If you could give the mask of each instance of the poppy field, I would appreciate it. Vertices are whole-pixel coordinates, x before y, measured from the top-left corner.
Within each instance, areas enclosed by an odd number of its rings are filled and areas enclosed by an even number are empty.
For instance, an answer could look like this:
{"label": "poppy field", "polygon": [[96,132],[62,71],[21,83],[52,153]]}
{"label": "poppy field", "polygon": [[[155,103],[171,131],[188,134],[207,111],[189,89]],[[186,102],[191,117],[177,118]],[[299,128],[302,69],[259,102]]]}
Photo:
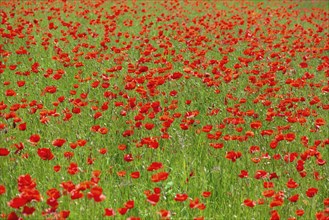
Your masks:
{"label": "poppy field", "polygon": [[0,6],[0,219],[236,219],[308,219],[329,220],[329,31],[329,12],[327,1],[208,1],[166,0],[162,1],[50,0],[2,0]]}

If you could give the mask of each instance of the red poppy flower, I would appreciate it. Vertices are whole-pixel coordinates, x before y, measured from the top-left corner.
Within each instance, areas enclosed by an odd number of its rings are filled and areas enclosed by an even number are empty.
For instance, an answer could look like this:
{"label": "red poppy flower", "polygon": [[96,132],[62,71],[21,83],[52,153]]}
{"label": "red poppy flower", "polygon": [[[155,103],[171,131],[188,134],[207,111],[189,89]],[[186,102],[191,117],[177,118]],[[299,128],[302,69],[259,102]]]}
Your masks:
{"label": "red poppy flower", "polygon": [[274,199],[272,202],[271,200],[270,207],[271,208],[279,206],[282,206],[284,202],[283,203],[283,199]]}
{"label": "red poppy flower", "polygon": [[147,200],[151,205],[155,205],[159,202],[160,198],[160,195],[158,194],[152,194],[148,196],[147,195]]}
{"label": "red poppy flower", "polygon": [[125,207],[121,208],[118,208],[118,213],[119,211],[120,215],[123,215],[127,213],[128,209]]}
{"label": "red poppy flower", "polygon": [[29,215],[33,214],[36,209],[33,207],[24,206],[23,209],[22,213],[25,215]]}
{"label": "red poppy flower", "polygon": [[49,148],[39,148],[37,154],[38,152],[39,157],[43,160],[51,160],[55,157],[54,156]]}
{"label": "red poppy flower", "polygon": [[87,142],[87,140],[81,139],[77,141],[77,144],[81,147],[85,146]]}
{"label": "red poppy flower", "polygon": [[130,174],[131,178],[136,179],[138,179],[140,176],[140,172],[136,171],[137,172],[133,172]]}
{"label": "red poppy flower", "polygon": [[169,173],[165,172],[161,172],[157,173],[153,175],[152,174],[151,181],[154,182],[158,182],[163,181],[167,179],[169,175]]}
{"label": "red poppy flower", "polygon": [[134,133],[134,131],[132,130],[127,130],[123,132],[122,135],[124,137],[128,137],[133,135]]}
{"label": "red poppy flower", "polygon": [[71,143],[69,144],[71,149],[76,149],[78,145],[78,143]]}
{"label": "red poppy flower", "polygon": [[260,151],[260,147],[258,146],[251,146],[249,149],[249,153],[255,153]]}
{"label": "red poppy flower", "polygon": [[329,206],[329,198],[325,198],[323,202],[324,206]]}
{"label": "red poppy flower", "polygon": [[220,149],[224,147],[224,144],[222,143],[210,143],[209,145],[215,149]]}
{"label": "red poppy flower", "polygon": [[124,144],[122,144],[118,146],[118,149],[122,151],[126,149],[128,147]]}
{"label": "red poppy flower", "polygon": [[164,166],[163,165],[161,162],[152,162],[147,169],[147,171],[152,171],[160,169]]}
{"label": "red poppy flower", "polygon": [[275,193],[275,191],[273,190],[267,190],[263,191],[262,195],[265,197],[272,197]]}
{"label": "red poppy flower", "polygon": [[56,140],[52,141],[52,145],[56,147],[62,147],[66,142],[66,140],[64,139],[58,138],[60,139],[54,139]]}
{"label": "red poppy flower", "polygon": [[178,72],[174,72],[171,76],[172,79],[177,80],[175,79],[179,79],[184,75],[182,73]]}
{"label": "red poppy flower", "polygon": [[252,200],[250,199],[245,199],[243,203],[244,203],[245,206],[253,208],[251,207],[254,207],[256,204],[257,203]]}
{"label": "red poppy flower", "polygon": [[115,212],[114,209],[110,208],[105,208],[105,211],[104,216],[115,216]]}
{"label": "red poppy flower", "polygon": [[80,114],[81,112],[81,108],[77,107],[73,107],[75,108],[72,108],[72,113],[76,114]]}
{"label": "red poppy flower", "polygon": [[137,73],[139,74],[140,73],[147,72],[148,71],[148,67],[146,66],[140,66]]}
{"label": "red poppy flower", "polygon": [[286,185],[287,185],[288,188],[297,188],[299,185],[291,178],[289,178],[289,179]]}
{"label": "red poppy flower", "polygon": [[38,67],[41,65],[37,62],[36,61],[33,65],[32,63],[31,70],[32,68],[32,72],[37,73],[38,73]]}
{"label": "red poppy flower", "polygon": [[55,172],[59,172],[61,168],[61,166],[59,165],[55,165],[53,168],[53,169]]}
{"label": "red poppy flower", "polygon": [[305,211],[301,209],[297,209],[299,210],[296,210],[296,215],[299,216],[303,216],[305,212]]}
{"label": "red poppy flower", "polygon": [[270,214],[271,212],[271,216],[270,220],[280,220],[280,216],[277,210],[271,210]]}
{"label": "red poppy flower", "polygon": [[103,201],[106,197],[102,194],[103,190],[100,186],[95,186],[90,189],[90,192],[87,193],[87,194],[88,199],[94,199],[95,202],[99,202]]}
{"label": "red poppy flower", "polygon": [[131,90],[135,89],[136,85],[137,84],[133,81],[131,82],[126,83],[125,88],[125,90]]}
{"label": "red poppy flower", "polygon": [[0,123],[0,130],[2,130],[6,128],[6,124],[2,123]]}
{"label": "red poppy flower", "polygon": [[76,200],[84,197],[84,194],[82,193],[78,190],[75,190],[75,189],[71,191],[71,196],[70,196],[72,200]]}
{"label": "red poppy flower", "polygon": [[310,198],[315,196],[318,192],[318,189],[316,188],[310,187],[312,188],[310,188],[306,191],[306,195]]}
{"label": "red poppy flower", "polygon": [[133,161],[133,157],[132,154],[125,154],[124,156],[124,160],[127,162],[129,162]]}
{"label": "red poppy flower", "polygon": [[205,125],[204,127],[203,125],[202,131],[207,133],[211,131],[213,127],[212,125]]}
{"label": "red poppy flower", "polygon": [[26,123],[23,123],[19,124],[18,128],[20,129],[18,130],[25,131],[26,129]]}
{"label": "red poppy flower", "polygon": [[264,188],[273,188],[274,187],[274,183],[272,182],[264,182],[263,184]]}
{"label": "red poppy flower", "polygon": [[202,193],[203,197],[207,198],[208,197],[212,194],[210,193],[212,192],[206,191]]}
{"label": "red poppy flower", "polygon": [[126,171],[122,170],[124,171],[118,171],[117,174],[119,177],[125,177],[126,175]]}
{"label": "red poppy flower", "polygon": [[44,93],[50,93],[51,94],[56,93],[57,89],[57,87],[55,86],[47,86],[46,88],[45,86]]}
{"label": "red poppy flower", "polygon": [[65,117],[64,115],[63,121],[69,121],[71,119],[73,115],[70,113],[65,113]]}
{"label": "red poppy flower", "polygon": [[36,184],[34,180],[33,180],[29,174],[25,174],[27,175],[22,175],[18,177],[18,188],[19,192],[22,192],[26,190],[33,189],[36,187]]}
{"label": "red poppy flower", "polygon": [[327,162],[323,159],[320,158],[316,160],[316,163],[321,166],[325,165],[326,163]]}
{"label": "red poppy flower", "polygon": [[96,112],[93,117],[95,119],[97,119],[101,117],[102,115],[102,113],[100,112]]}
{"label": "red poppy flower", "polygon": [[24,198],[20,197],[16,197],[14,198],[8,202],[8,204],[10,207],[18,209],[19,208],[25,206],[28,202],[28,200]]}
{"label": "red poppy flower", "polygon": [[175,201],[182,202],[186,200],[187,200],[188,196],[187,194],[176,194],[175,198],[174,199]]}
{"label": "red poppy flower", "polygon": [[235,160],[241,157],[242,156],[241,152],[237,151],[239,152],[230,151],[228,153],[227,151],[225,158],[229,159],[230,160],[233,162],[237,161]]}
{"label": "red poppy flower", "polygon": [[99,148],[99,153],[104,155],[105,154],[106,154],[108,150],[105,148],[101,148],[100,150]]}
{"label": "red poppy flower", "polygon": [[315,121],[315,125],[318,127],[323,126],[327,123],[326,122],[323,118],[317,118]]}
{"label": "red poppy flower", "polygon": [[8,96],[16,96],[16,92],[14,90],[10,89],[8,89],[7,91],[6,89],[5,95]]}
{"label": "red poppy flower", "polygon": [[4,185],[0,185],[0,195],[4,194],[6,191],[6,189]]}
{"label": "red poppy flower", "polygon": [[10,151],[6,148],[0,148],[0,156],[5,156],[9,155]]}
{"label": "red poppy flower", "polygon": [[265,178],[269,175],[268,174],[266,171],[262,170],[258,170],[257,172],[256,170],[255,177],[254,175],[255,179],[257,179]]}
{"label": "red poppy flower", "polygon": [[197,208],[201,205],[199,199],[200,198],[196,198],[194,199],[190,199],[189,207],[193,209],[196,208]]}
{"label": "red poppy flower", "polygon": [[255,121],[250,123],[250,127],[253,129],[258,129],[262,127],[262,122],[260,121]]}
{"label": "red poppy flower", "polygon": [[101,128],[97,131],[101,134],[103,134],[103,135],[108,133],[108,128],[104,127]]}
{"label": "red poppy flower", "polygon": [[307,68],[308,66],[309,65],[305,62],[301,62],[303,63],[300,63],[300,67],[303,68]]}
{"label": "red poppy flower", "polygon": [[267,136],[268,135],[269,136],[273,134],[275,132],[272,130],[262,130],[261,133],[262,136]]}
{"label": "red poppy flower", "polygon": [[158,213],[161,217],[165,219],[169,219],[171,215],[171,212],[167,210],[160,210]]}
{"label": "red poppy flower", "polygon": [[46,193],[49,198],[52,198],[57,199],[61,197],[61,195],[60,191],[55,188],[52,188],[48,190],[47,191]]}
{"label": "red poppy flower", "polygon": [[171,96],[175,96],[179,93],[175,90],[171,90],[173,91],[170,91],[169,95]]}
{"label": "red poppy flower", "polygon": [[273,139],[270,143],[270,148],[275,149],[278,145],[278,141],[274,140]]}
{"label": "red poppy flower", "polygon": [[17,81],[18,88],[19,87],[21,87],[25,85],[25,81]]}
{"label": "red poppy flower", "polygon": [[134,208],[134,200],[130,200],[126,202],[124,206],[128,209],[130,209]]}
{"label": "red poppy flower", "polygon": [[11,70],[15,70],[17,67],[17,65],[10,65],[9,68]]}
{"label": "red poppy flower", "polygon": [[246,170],[241,170],[239,175],[237,175],[241,178],[247,178],[248,176],[248,171]]}
{"label": "red poppy flower", "polygon": [[299,198],[299,194],[296,194],[292,196],[287,199],[291,202],[297,202]]}
{"label": "red poppy flower", "polygon": [[30,136],[29,141],[29,142],[33,144],[37,144],[40,140],[40,136],[38,134],[34,134]]}
{"label": "red poppy flower", "polygon": [[189,128],[187,124],[180,124],[180,128],[183,130],[188,130],[188,128]]}
{"label": "red poppy flower", "polygon": [[67,171],[70,175],[74,175],[74,174],[78,173],[79,169],[78,171],[78,165],[77,164],[72,162],[71,164],[70,162],[70,165],[67,170]]}
{"label": "red poppy flower", "polygon": [[146,122],[145,127],[147,130],[152,130],[154,128],[154,124],[152,123],[147,123]]}
{"label": "red poppy flower", "polygon": [[287,133],[284,138],[286,138],[284,139],[290,142],[294,140],[296,136],[295,133]]}
{"label": "red poppy flower", "polygon": [[19,220],[20,219],[15,212],[12,212],[8,214],[7,219],[10,220]]}
{"label": "red poppy flower", "polygon": [[65,152],[64,153],[64,157],[68,159],[70,159],[74,156],[74,152],[67,151]]}
{"label": "red poppy flower", "polygon": [[70,213],[70,211],[68,210],[62,210],[62,212],[61,210],[59,214],[60,218],[65,219],[69,217]]}
{"label": "red poppy flower", "polygon": [[161,188],[157,187],[156,187],[153,189],[154,193],[159,194],[161,193]]}

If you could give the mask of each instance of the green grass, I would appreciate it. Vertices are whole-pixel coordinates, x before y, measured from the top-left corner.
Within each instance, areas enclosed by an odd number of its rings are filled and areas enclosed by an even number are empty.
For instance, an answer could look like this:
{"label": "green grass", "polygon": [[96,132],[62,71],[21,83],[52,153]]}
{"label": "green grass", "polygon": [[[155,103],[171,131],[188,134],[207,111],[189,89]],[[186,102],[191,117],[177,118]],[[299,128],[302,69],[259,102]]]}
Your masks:
{"label": "green grass", "polygon": [[[317,49],[325,48],[328,31],[325,14],[329,10],[324,2],[264,2],[262,6],[256,4],[260,1],[240,3],[239,7],[230,2],[162,2],[156,5],[149,1],[125,2],[106,2],[97,8],[89,1],[74,3],[36,1],[26,5],[16,2],[4,1],[2,9],[8,16],[8,20],[0,26],[2,36],[0,43],[2,50],[10,52],[10,56],[1,55],[1,75],[0,104],[6,104],[7,108],[0,110],[0,136],[0,149],[9,149],[10,155],[0,157],[0,185],[4,185],[7,191],[0,195],[0,213],[4,218],[13,211],[25,219],[54,218],[60,211],[70,210],[69,219],[102,219],[106,208],[114,208],[117,220],[134,216],[143,219],[160,219],[159,210],[170,210],[172,219],[191,219],[202,216],[206,219],[270,219],[272,210],[277,210],[282,218],[296,217],[296,209],[302,209],[306,212],[300,219],[315,219],[315,214],[325,210],[324,202],[328,197],[328,165],[318,166],[314,155],[305,160],[304,169],[308,174],[303,179],[295,168],[305,150],[316,149],[318,156],[328,161],[328,110],[324,107],[329,104],[328,94],[320,90],[326,86],[327,70],[318,70],[318,66],[325,63],[326,49],[321,53],[311,53],[306,48]],[[22,209],[11,208],[7,203],[19,195],[17,178],[29,174],[35,182],[37,189],[42,197],[42,201],[31,201],[26,205],[37,208],[32,215],[23,216]],[[101,187],[106,199],[100,203],[86,198],[90,189],[83,190],[84,198],[74,200],[65,194],[60,184],[70,181],[77,185],[90,180],[94,170],[102,171],[97,185]],[[283,192],[283,206],[270,208],[270,204],[274,197],[265,199],[263,182],[274,182],[274,193]],[[47,191],[53,187],[61,192],[58,209],[47,216],[41,214],[49,209]],[[235,68],[247,48],[261,54],[263,59],[253,61],[239,69]],[[157,187],[161,188],[160,201],[153,207],[147,200],[145,190],[153,191]],[[295,133],[294,141],[280,141],[276,149],[270,149],[270,143],[280,134]],[[50,148],[55,158],[48,161],[40,159],[37,153],[38,148]],[[259,170],[278,174],[278,179],[255,179],[254,175]],[[118,211],[128,200],[134,200],[136,206],[121,216]],[[166,180],[152,183],[151,176],[161,171],[170,173]],[[152,138],[160,144],[156,150],[140,143],[144,138]],[[207,207],[203,210],[189,208],[190,200],[197,198]],[[214,126],[209,134],[222,133],[218,140],[210,139],[202,129],[206,125]],[[15,30],[21,26],[24,37],[13,36],[11,40],[3,33],[10,33],[10,26]],[[143,113],[144,119],[140,128],[135,126],[135,118],[146,105],[150,109]],[[135,66],[147,66],[149,71],[138,74],[128,72],[131,64]],[[254,201],[263,198],[265,203],[250,208],[242,204],[248,198]],[[59,115],[48,115],[49,122],[45,124],[40,122],[42,112],[55,110]],[[242,156],[234,162],[225,158],[228,151],[241,152]],[[27,105],[15,111],[17,118],[7,118],[12,104]],[[79,172],[72,176],[66,172],[71,162],[78,163]],[[32,134],[38,134],[42,137],[36,147],[27,142]],[[155,161],[163,163],[163,168],[156,171],[147,171],[148,166]],[[166,115],[174,120],[165,133],[162,117]],[[108,128],[108,132],[104,135],[90,130],[95,125]],[[327,123],[313,133],[315,121],[322,117]],[[67,142],[61,147],[53,147],[52,140],[63,137]],[[87,145],[71,149],[70,144],[82,139],[87,140]],[[73,25],[80,24],[75,34],[68,28],[62,25],[61,20]],[[174,200],[176,194],[187,193],[188,199],[181,203]],[[285,82],[289,79],[302,81],[305,85],[299,88]],[[312,199],[304,193],[311,187],[317,188],[318,192]],[[287,188],[287,182],[292,177],[300,186],[294,189]],[[47,51],[41,44],[48,33],[52,34]],[[78,105],[79,101],[85,102],[80,114],[72,113],[72,109]],[[71,59],[67,63],[52,58],[64,53]],[[136,80],[136,89],[125,90],[128,80]],[[262,121],[262,128],[252,129],[249,124],[254,121]],[[19,55],[14,52],[21,47],[28,49],[29,55]],[[47,86],[56,86],[57,92],[42,94]],[[286,162],[284,158],[295,152],[298,156],[293,162]],[[97,59],[86,59],[85,54],[97,50]],[[58,81],[51,78],[59,70],[66,71]],[[298,193],[300,197],[296,203],[289,202],[288,197]],[[116,29],[106,34],[105,27],[116,22]],[[15,145],[21,142],[26,147],[17,155]],[[184,75],[176,81],[169,78],[176,71]],[[254,40],[245,37],[246,31],[254,32],[256,28],[260,30],[253,35]],[[238,176],[241,170],[247,170],[250,177],[242,179]],[[219,64],[225,55],[229,59],[224,70]],[[248,151],[251,146],[260,146],[260,151],[252,154]],[[125,154],[132,154],[134,160],[128,163],[123,160]],[[31,64],[40,63],[37,74],[31,71]],[[130,129],[134,130],[133,136],[123,137],[123,132]],[[308,68],[303,69],[298,65],[307,57]],[[274,130],[271,136],[261,136],[262,130]],[[114,17],[115,10],[112,6],[127,12]],[[105,35],[109,40],[105,51],[101,45]],[[41,107],[32,115],[34,99]],[[144,128],[145,123],[152,123],[156,126],[150,131]],[[16,96],[5,96],[7,89],[15,90]],[[216,149],[211,147],[212,143],[222,143],[224,148]],[[73,117],[68,121],[64,121],[65,112],[71,112]],[[27,130],[19,131],[18,125],[27,122]],[[140,171],[140,178],[132,179],[130,173]],[[286,68],[286,73],[273,67],[275,63]],[[300,140],[304,135],[309,141],[306,148]],[[159,101],[161,109],[152,109],[152,103]],[[112,99],[103,95],[106,91],[117,95]],[[198,115],[190,118],[184,115],[197,110]],[[293,118],[306,119],[305,123],[291,122]],[[135,98],[136,107],[130,107],[129,98]],[[146,91],[146,97],[137,92],[138,86]],[[150,55],[142,55],[148,48],[155,48]],[[108,69],[119,66],[123,69],[109,73]],[[70,160],[63,156],[68,151],[74,154]],[[133,21],[131,28],[123,25],[128,19]],[[325,28],[322,32],[316,33],[316,24]],[[48,29],[50,21],[59,28],[52,30]],[[217,79],[213,72],[215,66],[221,74]],[[313,78],[305,79],[305,72],[315,74]],[[44,76],[49,68],[55,72],[49,77]],[[309,102],[318,96],[320,102],[313,105]],[[319,181],[313,177],[315,170],[322,177]],[[108,101],[108,110],[101,111],[101,106]],[[120,144],[128,145],[125,151],[117,149]],[[60,96],[66,97],[64,101],[54,106]],[[273,110],[278,115],[269,120],[268,116]],[[20,80],[25,81],[25,86],[20,87],[15,83]],[[126,177],[117,176],[118,171],[126,171]],[[301,51],[296,47],[298,41],[304,43]],[[55,165],[61,165],[59,173],[52,170]],[[218,48],[234,50],[228,53],[220,52]],[[96,111],[102,112],[102,117],[94,119]],[[206,190],[212,194],[205,199],[202,195]],[[101,81],[97,88],[91,87],[94,81]],[[278,127],[290,125],[289,129],[280,131]],[[234,119],[241,121],[236,125],[227,121]],[[75,67],[74,62],[82,62],[85,66]],[[28,47],[29,36],[36,40]],[[121,53],[115,53],[111,47],[120,48]],[[102,83],[108,82],[110,87],[102,89]],[[253,163],[252,158],[261,158],[260,163]],[[310,111],[311,115],[301,116],[306,109]],[[186,131],[179,126],[190,123]],[[99,34],[94,39],[87,31]],[[315,34],[320,40],[319,44],[314,43]],[[281,41],[287,35],[292,35],[286,42]],[[172,90],[178,91],[176,96],[169,95]],[[217,115],[209,115],[213,110],[219,110]],[[277,154],[281,155],[281,160],[272,159]],[[98,152],[104,148],[108,151],[103,155]],[[311,13],[315,14],[309,21],[305,20]],[[18,75],[30,70],[29,76]],[[11,71],[9,66],[16,64],[17,68]],[[248,136],[248,131],[253,131],[255,136]],[[251,109],[256,115],[247,116]],[[88,158],[92,158],[94,162],[88,165]],[[168,134],[170,138],[163,138],[162,134]],[[151,59],[147,62],[142,62],[145,57]],[[175,113],[180,113],[181,117],[175,118]],[[99,18],[99,24],[91,23]],[[288,51],[282,51],[283,46],[287,47]],[[123,106],[114,106],[121,101]],[[29,9],[31,14],[23,16]],[[322,141],[317,147],[315,141]],[[273,52],[279,54],[271,58]],[[155,84],[162,79],[161,85]],[[124,49],[129,44],[131,49]]]}

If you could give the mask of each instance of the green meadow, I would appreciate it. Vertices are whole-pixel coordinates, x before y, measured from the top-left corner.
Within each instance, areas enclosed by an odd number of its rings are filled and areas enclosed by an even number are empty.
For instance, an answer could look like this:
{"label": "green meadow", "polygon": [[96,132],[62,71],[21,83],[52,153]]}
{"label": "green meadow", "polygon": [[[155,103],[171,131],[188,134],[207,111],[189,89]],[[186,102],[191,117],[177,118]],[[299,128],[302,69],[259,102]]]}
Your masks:
{"label": "green meadow", "polygon": [[329,113],[329,19],[328,3],[324,1],[184,1],[177,0],[151,1],[63,0],[31,1],[0,1],[0,219],[138,219],[272,219],[305,219],[329,220]]}

